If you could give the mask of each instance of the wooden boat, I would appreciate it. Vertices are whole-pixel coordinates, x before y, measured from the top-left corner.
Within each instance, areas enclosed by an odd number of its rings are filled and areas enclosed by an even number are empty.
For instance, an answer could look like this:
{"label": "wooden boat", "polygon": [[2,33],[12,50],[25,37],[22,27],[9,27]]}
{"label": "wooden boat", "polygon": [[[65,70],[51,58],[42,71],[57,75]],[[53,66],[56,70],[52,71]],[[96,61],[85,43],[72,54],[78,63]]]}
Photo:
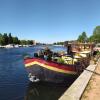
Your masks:
{"label": "wooden boat", "polygon": [[24,59],[24,63],[27,70],[29,74],[29,80],[33,82],[37,82],[40,81],[45,82],[60,83],[64,83],[74,80],[77,76],[77,72],[74,65],[67,64],[63,64],[52,61],[50,61],[39,58],[33,57],[35,58],[28,58]]}
{"label": "wooden boat", "polygon": [[[66,55],[61,54],[59,57],[59,54],[55,54],[47,48],[44,50],[42,50],[38,53],[33,54],[35,55],[34,58],[28,58],[24,59],[24,63],[27,70],[29,74],[29,77],[30,81],[35,82],[41,81],[45,82],[60,83],[66,83],[75,79],[89,64],[89,60],[90,59],[79,56],[79,51],[77,56],[76,54],[75,56],[76,52],[72,53],[70,46],[67,52],[69,54],[71,54],[69,56],[65,54]],[[45,58],[45,53],[46,53],[49,59]],[[85,53],[87,53],[86,51]],[[59,61],[61,62],[58,62]]]}

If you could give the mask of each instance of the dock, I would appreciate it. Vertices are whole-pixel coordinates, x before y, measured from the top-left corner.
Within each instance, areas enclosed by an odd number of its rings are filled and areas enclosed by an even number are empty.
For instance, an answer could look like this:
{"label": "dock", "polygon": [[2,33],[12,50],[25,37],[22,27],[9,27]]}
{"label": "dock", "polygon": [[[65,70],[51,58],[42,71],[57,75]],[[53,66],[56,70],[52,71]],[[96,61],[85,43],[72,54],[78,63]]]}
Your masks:
{"label": "dock", "polygon": [[[65,92],[59,99],[59,100],[99,100],[100,98],[99,97],[100,97],[100,92],[99,91],[100,90],[100,75],[96,73],[100,73],[100,68],[99,67],[100,67],[100,58],[98,60],[96,64],[91,64],[83,72],[75,81]],[[97,90],[95,91],[94,92],[98,91],[99,93],[96,96],[99,96],[99,97],[96,97],[91,99],[87,99],[87,98],[91,98],[91,93],[93,93],[93,91],[92,91],[92,83],[96,83],[97,85],[95,85]],[[96,78],[95,78],[96,80],[93,81],[94,78],[93,78],[95,76]],[[87,89],[89,88],[88,93],[87,93]],[[96,71],[99,69],[99,71],[97,72]],[[89,88],[90,86],[91,85],[91,88]],[[92,80],[92,83],[91,83],[91,80]],[[95,99],[95,98],[98,98],[98,99]],[[95,92],[94,94],[96,94]],[[89,92],[90,92],[90,95]],[[95,81],[97,81],[95,82]],[[99,80],[98,80],[99,79]],[[96,82],[97,82],[97,83]],[[91,83],[91,84],[90,83]],[[99,95],[98,95],[99,94]]]}
{"label": "dock", "polygon": [[81,98],[81,100],[100,100],[100,59],[99,61],[95,71],[88,84]]}

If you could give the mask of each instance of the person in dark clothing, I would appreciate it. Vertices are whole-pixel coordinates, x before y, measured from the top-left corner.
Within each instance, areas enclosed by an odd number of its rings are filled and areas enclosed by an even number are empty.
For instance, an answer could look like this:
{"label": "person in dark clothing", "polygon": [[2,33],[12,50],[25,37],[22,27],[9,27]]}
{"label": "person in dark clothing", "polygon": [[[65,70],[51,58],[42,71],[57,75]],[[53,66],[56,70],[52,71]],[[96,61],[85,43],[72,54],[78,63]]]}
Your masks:
{"label": "person in dark clothing", "polygon": [[52,54],[53,54],[51,50],[50,50],[47,46],[44,51],[44,55],[46,59],[50,61],[51,59],[52,61]]}

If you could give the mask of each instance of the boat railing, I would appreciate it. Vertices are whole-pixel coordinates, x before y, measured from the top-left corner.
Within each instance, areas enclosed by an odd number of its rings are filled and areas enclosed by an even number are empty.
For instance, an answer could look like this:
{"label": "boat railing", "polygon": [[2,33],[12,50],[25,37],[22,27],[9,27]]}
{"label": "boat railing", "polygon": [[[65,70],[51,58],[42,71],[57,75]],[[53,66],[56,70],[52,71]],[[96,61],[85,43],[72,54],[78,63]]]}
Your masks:
{"label": "boat railing", "polygon": [[84,57],[86,58],[82,57],[78,59],[76,60],[78,61],[74,62],[74,57],[68,56],[70,59],[67,58],[66,61],[67,62],[66,64],[62,58],[62,56],[63,56],[65,55],[60,55],[56,53],[56,54],[49,56],[52,58],[48,59],[45,59],[43,53],[42,55],[38,55],[38,53],[34,53],[34,57],[37,58],[45,60],[48,62],[52,62],[56,63],[60,65],[60,64],[68,66],[66,65],[69,65],[69,68],[71,66],[75,68],[76,72],[81,73],[90,63],[90,58],[88,57]]}

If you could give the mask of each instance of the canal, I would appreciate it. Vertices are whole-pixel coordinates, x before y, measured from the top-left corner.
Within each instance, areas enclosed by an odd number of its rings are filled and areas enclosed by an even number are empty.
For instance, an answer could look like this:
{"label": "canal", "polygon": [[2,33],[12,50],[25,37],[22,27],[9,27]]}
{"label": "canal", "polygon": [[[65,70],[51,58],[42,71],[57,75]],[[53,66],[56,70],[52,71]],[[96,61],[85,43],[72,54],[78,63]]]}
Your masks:
{"label": "canal", "polygon": [[[0,49],[0,100],[58,100],[58,99],[70,85],[70,84],[65,85],[67,86],[58,86],[53,84],[41,83],[36,84],[30,83],[28,79],[28,75],[24,67],[23,58],[24,55],[27,54],[31,54],[29,55],[33,56],[33,53],[42,48],[44,47],[38,46],[33,46],[35,47],[20,48],[4,49]],[[57,47],[51,46],[50,48],[55,51],[66,50],[66,48],[62,47]]]}

